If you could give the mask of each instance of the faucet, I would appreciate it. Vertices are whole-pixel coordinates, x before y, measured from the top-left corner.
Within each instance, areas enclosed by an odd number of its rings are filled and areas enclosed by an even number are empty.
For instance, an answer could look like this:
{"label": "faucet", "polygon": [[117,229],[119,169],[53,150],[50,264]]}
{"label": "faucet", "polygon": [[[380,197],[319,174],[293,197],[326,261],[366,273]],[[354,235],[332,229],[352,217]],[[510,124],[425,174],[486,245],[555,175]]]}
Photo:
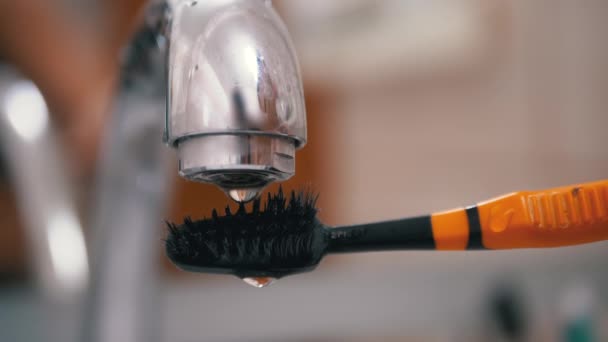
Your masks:
{"label": "faucet", "polygon": [[270,183],[289,179],[295,172],[295,151],[306,144],[306,117],[301,78],[295,53],[284,25],[268,0],[157,0],[150,3],[145,14],[144,23],[123,53],[121,83],[115,111],[108,126],[99,169],[98,190],[93,210],[91,256],[91,282],[84,339],[88,341],[153,341],[158,339],[159,281],[157,266],[160,236],[152,229],[159,224],[167,196],[170,171],[166,166],[170,158],[163,143],[177,150],[178,173],[187,180],[216,184],[231,198],[239,202],[251,201]]}
{"label": "faucet", "polygon": [[296,55],[285,26],[268,0],[217,0],[189,1],[173,1],[169,9],[171,18],[167,32],[168,46],[168,88],[165,141],[177,150],[180,175],[189,180],[216,184],[238,203],[252,200],[271,182],[288,180],[295,172],[295,151],[306,144],[306,115],[301,78]]}

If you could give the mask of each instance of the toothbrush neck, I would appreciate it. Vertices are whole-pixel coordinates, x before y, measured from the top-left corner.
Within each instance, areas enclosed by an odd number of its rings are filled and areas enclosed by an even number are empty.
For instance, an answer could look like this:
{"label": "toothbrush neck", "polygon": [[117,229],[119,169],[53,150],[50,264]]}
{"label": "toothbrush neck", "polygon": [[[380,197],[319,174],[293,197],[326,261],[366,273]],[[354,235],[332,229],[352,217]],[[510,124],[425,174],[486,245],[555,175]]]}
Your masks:
{"label": "toothbrush neck", "polygon": [[396,250],[428,250],[435,249],[431,221],[431,217],[427,215],[413,218],[379,222],[329,229],[329,237],[330,241],[328,251],[330,253],[341,253]]}

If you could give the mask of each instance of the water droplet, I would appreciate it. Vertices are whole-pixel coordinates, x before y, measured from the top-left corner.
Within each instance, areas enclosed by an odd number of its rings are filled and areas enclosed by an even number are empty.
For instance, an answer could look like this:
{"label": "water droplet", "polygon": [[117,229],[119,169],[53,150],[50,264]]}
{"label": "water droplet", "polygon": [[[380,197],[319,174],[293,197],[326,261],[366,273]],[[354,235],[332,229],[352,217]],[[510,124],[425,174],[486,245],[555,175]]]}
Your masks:
{"label": "water droplet", "polygon": [[257,288],[263,288],[268,286],[272,284],[277,280],[276,278],[268,277],[247,277],[242,279],[247,284]]}
{"label": "water droplet", "polygon": [[259,188],[252,188],[248,189],[235,189],[227,190],[226,192],[229,197],[236,201],[240,203],[244,203],[249,202],[258,197],[261,191]]}

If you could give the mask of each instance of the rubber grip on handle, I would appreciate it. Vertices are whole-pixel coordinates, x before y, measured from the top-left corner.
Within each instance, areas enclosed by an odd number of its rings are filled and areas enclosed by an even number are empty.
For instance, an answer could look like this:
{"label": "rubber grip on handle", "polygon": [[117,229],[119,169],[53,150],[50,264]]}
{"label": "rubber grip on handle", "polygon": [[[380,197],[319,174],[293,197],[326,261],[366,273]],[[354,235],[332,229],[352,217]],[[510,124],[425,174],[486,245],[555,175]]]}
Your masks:
{"label": "rubber grip on handle", "polygon": [[477,204],[483,245],[487,249],[534,248],[566,246],[599,241],[608,240],[608,180],[568,186],[538,191],[521,191]]}

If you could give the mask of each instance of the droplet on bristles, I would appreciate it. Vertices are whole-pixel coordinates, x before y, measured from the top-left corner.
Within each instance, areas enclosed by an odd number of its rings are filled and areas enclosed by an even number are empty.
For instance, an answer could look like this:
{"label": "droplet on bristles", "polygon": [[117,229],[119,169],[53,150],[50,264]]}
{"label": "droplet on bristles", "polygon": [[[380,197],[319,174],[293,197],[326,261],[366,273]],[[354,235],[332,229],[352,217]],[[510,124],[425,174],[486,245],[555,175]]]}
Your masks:
{"label": "droplet on bristles", "polygon": [[278,280],[276,278],[268,277],[245,277],[247,278],[242,278],[243,281],[249,285],[250,285],[257,288],[263,288],[269,286]]}

